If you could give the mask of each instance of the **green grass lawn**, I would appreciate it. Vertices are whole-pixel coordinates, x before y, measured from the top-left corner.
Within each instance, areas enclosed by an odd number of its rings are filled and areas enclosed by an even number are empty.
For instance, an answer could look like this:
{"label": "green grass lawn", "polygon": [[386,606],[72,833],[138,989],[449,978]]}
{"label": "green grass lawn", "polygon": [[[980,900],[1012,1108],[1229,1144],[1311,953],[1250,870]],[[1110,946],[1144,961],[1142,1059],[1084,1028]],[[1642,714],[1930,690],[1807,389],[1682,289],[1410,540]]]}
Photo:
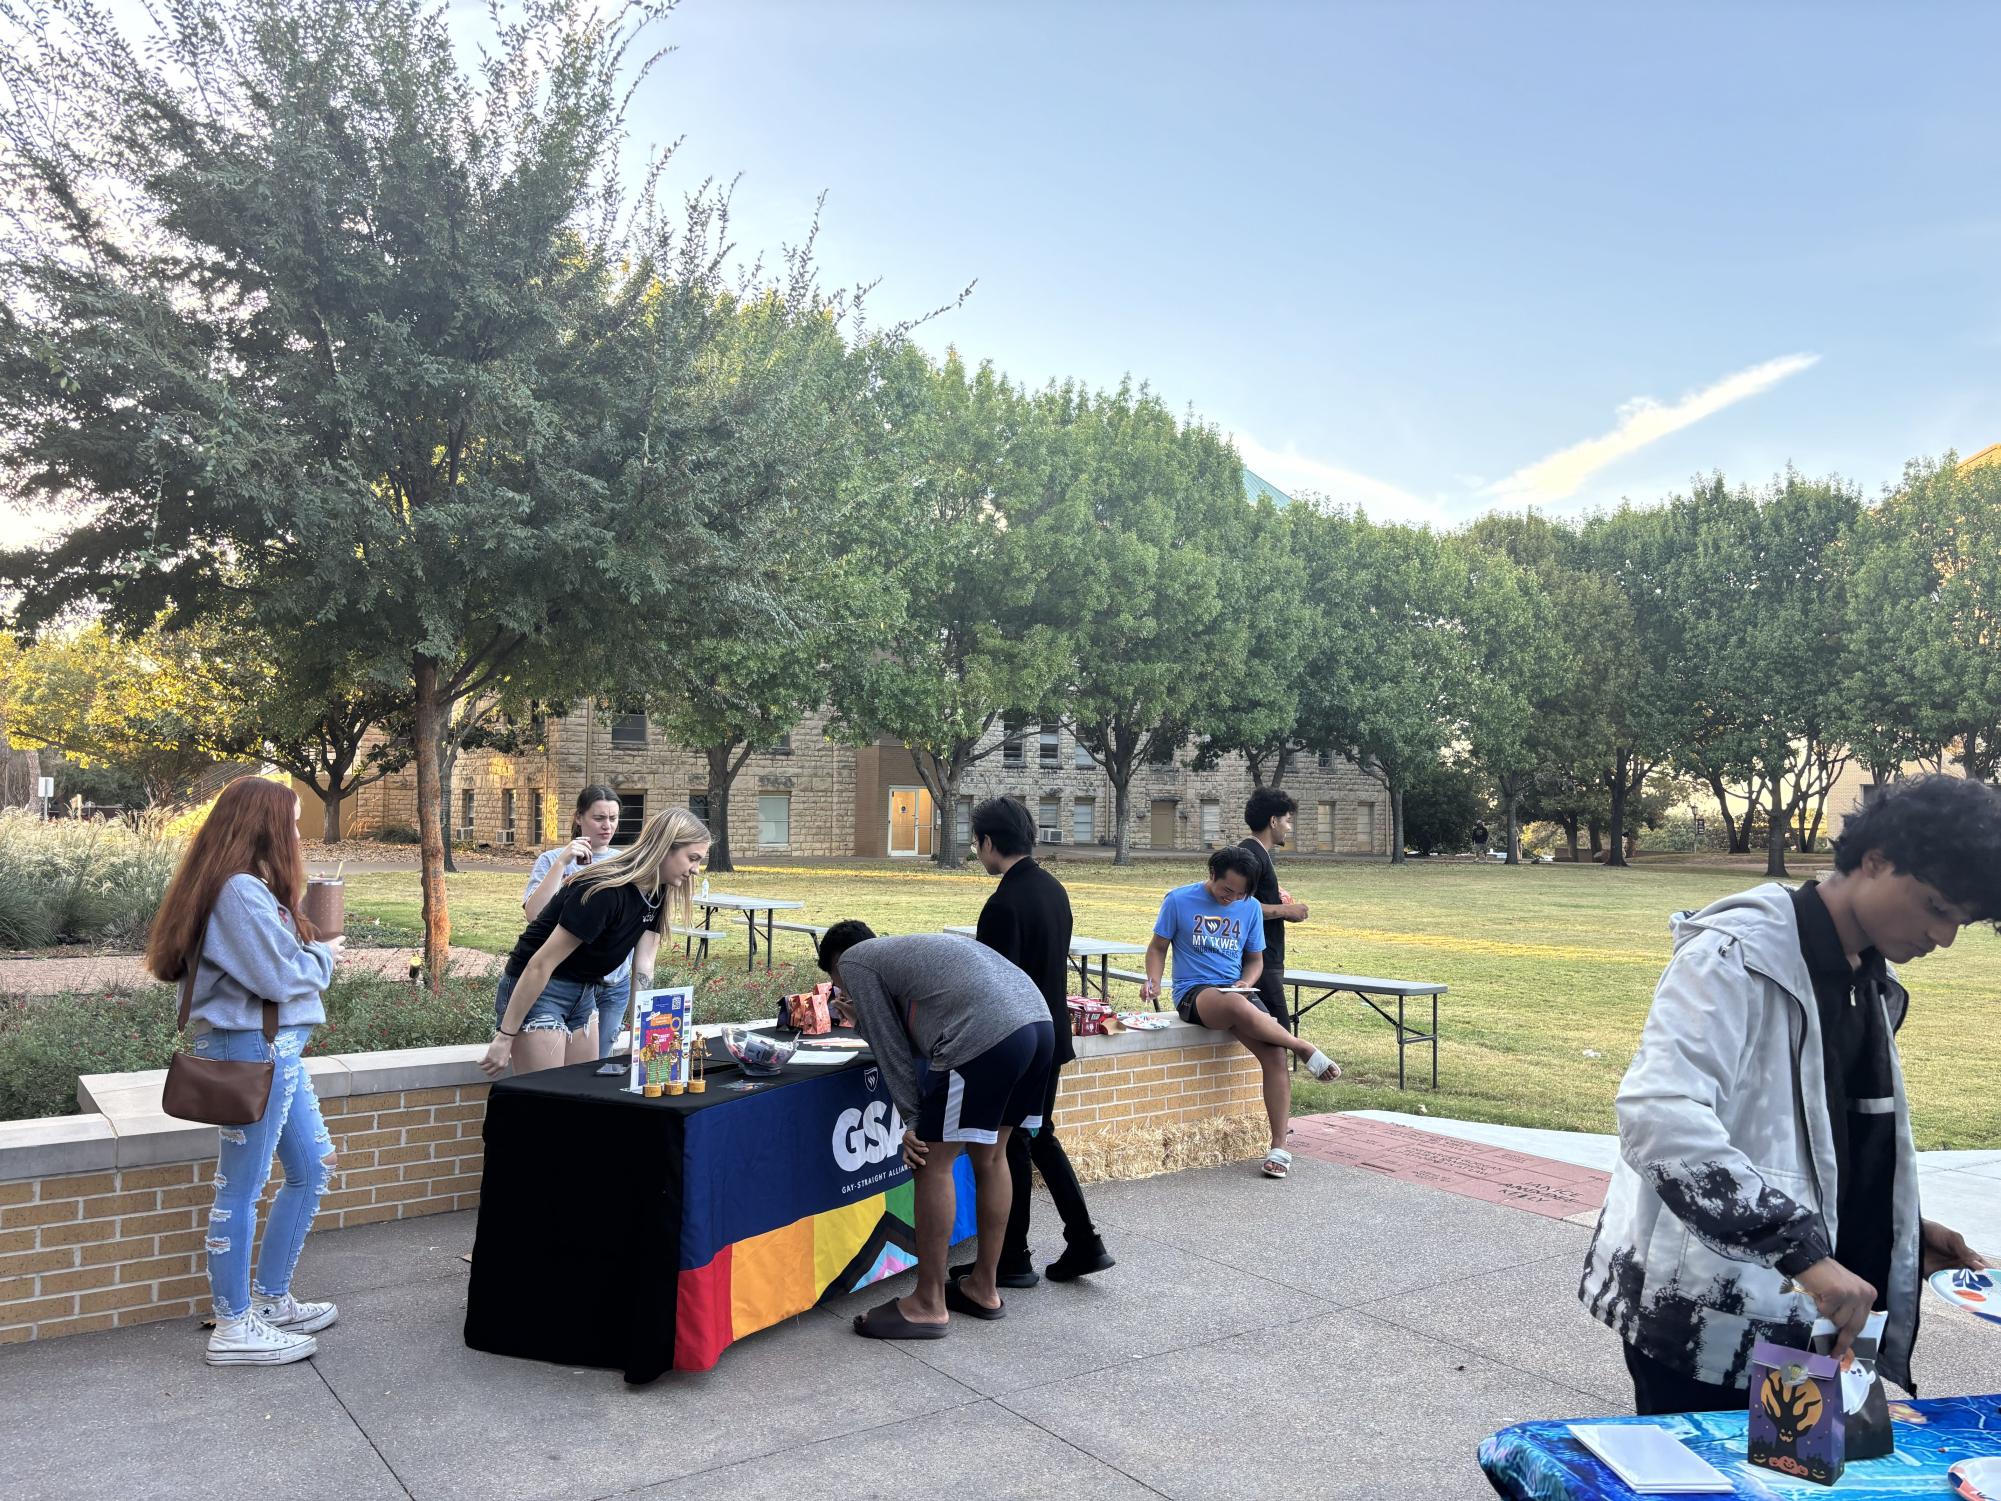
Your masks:
{"label": "green grass lawn", "polygon": [[[1282,861],[1282,879],[1314,916],[1288,933],[1288,959],[1297,968],[1438,981],[1451,987],[1441,1007],[1440,1090],[1396,1091],[1396,1052],[1390,1028],[1352,1000],[1326,1002],[1308,1017],[1307,1033],[1344,1064],[1348,1076],[1339,1085],[1298,1084],[1300,1110],[1387,1108],[1515,1124],[1598,1131],[1613,1130],[1611,1099],[1637,1041],[1655,981],[1669,954],[1668,916],[1757,882],[1757,873],[1668,865],[1619,870],[1565,864],[1511,868],[1463,861],[1417,861],[1404,866]],[[2001,1146],[2001,941],[1985,927],[1966,931],[1956,946],[1906,970],[1915,1003],[1901,1039],[1919,1143],[1924,1149]],[[964,873],[885,862],[747,868],[712,881],[714,889],[803,900],[810,922],[859,916],[885,931],[907,933],[974,921],[993,882],[970,865]],[[1197,877],[1193,862],[1144,862],[1123,870],[1101,862],[1056,864],[1070,891],[1080,935],[1145,942],[1165,888]],[[454,942],[499,952],[509,948],[521,929],[518,874],[468,873],[449,877]],[[415,874],[350,874],[349,911],[414,928],[418,905]],[[781,934],[779,956],[808,957],[804,937]],[[1410,1051],[1413,1078],[1428,1077],[1428,1054]],[[741,961],[741,941],[731,940],[718,957]]]}

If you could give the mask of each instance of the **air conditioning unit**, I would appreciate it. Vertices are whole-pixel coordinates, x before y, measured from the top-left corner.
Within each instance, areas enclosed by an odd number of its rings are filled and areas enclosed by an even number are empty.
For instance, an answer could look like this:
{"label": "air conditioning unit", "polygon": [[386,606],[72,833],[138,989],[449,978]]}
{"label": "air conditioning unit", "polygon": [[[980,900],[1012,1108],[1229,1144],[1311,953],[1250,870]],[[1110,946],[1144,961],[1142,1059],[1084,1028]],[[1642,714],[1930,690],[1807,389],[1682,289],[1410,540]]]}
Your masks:
{"label": "air conditioning unit", "polygon": [[453,829],[452,838],[455,843],[472,843],[474,836],[474,831],[471,826]]}
{"label": "air conditioning unit", "polygon": [[1048,844],[1058,844],[1063,842],[1063,834],[1061,828],[1044,828],[1039,831],[1039,841]]}
{"label": "air conditioning unit", "polygon": [[515,831],[510,828],[504,828],[499,831],[497,842],[503,846],[512,846],[515,841]]}

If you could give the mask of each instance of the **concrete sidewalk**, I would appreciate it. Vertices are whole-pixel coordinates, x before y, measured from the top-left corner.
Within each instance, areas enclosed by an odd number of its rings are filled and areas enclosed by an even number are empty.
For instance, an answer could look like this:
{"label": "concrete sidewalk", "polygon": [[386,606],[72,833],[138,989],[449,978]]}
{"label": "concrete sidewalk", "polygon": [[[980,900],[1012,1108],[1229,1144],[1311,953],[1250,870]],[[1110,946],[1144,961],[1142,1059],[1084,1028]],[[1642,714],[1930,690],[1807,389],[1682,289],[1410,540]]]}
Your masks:
{"label": "concrete sidewalk", "polygon": [[[1617,1341],[1574,1302],[1587,1229],[1561,1220],[1300,1155],[1289,1182],[1268,1182],[1246,1165],[1096,1187],[1089,1198],[1120,1265],[1097,1279],[1009,1294],[1008,1318],[986,1326],[960,1320],[943,1342],[887,1346],[854,1337],[850,1316],[907,1285],[904,1278],[743,1341],[711,1372],[628,1389],[616,1373],[508,1360],[466,1350],[461,1337],[470,1213],[315,1235],[301,1267],[301,1295],[338,1298],[343,1314],[312,1362],[277,1370],[212,1370],[200,1363],[201,1331],[186,1321],[0,1349],[0,1490],[30,1498],[443,1498],[986,1498],[1477,1497],[1488,1493],[1473,1458],[1482,1437],[1517,1420],[1630,1411]],[[1918,1375],[1927,1395],[1993,1390],[2001,1373],[2001,1338],[1974,1320],[1927,1308]],[[579,1245],[573,1262],[521,1296],[567,1299],[582,1318],[609,1318],[640,1275]],[[1054,1215],[1040,1202],[1036,1222],[1043,1252],[1057,1250]]]}

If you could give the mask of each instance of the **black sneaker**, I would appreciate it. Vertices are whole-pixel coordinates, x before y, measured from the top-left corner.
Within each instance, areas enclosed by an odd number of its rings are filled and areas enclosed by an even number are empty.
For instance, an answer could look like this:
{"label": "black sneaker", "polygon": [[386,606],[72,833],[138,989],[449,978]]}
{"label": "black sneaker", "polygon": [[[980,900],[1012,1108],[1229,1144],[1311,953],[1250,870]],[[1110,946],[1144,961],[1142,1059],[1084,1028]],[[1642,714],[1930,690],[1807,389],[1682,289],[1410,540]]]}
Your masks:
{"label": "black sneaker", "polygon": [[1100,1237],[1094,1236],[1087,1241],[1066,1246],[1065,1252],[1043,1269],[1051,1282],[1065,1282],[1111,1268],[1116,1265],[1115,1259],[1106,1250]]}
{"label": "black sneaker", "polygon": [[[1018,1289],[1030,1288],[1038,1284],[1041,1279],[1030,1264],[1011,1270],[1004,1267],[997,1271],[996,1284],[999,1288]],[[948,1281],[955,1282],[975,1271],[975,1263],[966,1263],[949,1267]]]}

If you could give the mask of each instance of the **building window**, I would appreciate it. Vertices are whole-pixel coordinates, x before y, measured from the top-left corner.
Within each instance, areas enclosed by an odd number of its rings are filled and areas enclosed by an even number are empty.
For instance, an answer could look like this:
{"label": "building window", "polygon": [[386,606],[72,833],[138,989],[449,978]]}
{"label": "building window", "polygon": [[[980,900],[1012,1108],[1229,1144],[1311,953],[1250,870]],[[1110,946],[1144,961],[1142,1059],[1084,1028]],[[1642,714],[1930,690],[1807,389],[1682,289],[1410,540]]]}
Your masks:
{"label": "building window", "polygon": [[1023,738],[1026,730],[1025,721],[1011,716],[1003,719],[1003,765],[1019,767],[1025,763]]}
{"label": "building window", "polygon": [[782,755],[791,755],[793,751],[791,736],[788,732],[779,736],[769,749],[769,754]]}
{"label": "building window", "polygon": [[1076,769],[1090,769],[1096,764],[1090,751],[1080,738],[1074,746],[1073,764]]}
{"label": "building window", "polygon": [[1089,844],[1095,841],[1095,800],[1090,798],[1079,798],[1074,801],[1072,807],[1072,842],[1078,844]]}
{"label": "building window", "polygon": [[1335,801],[1322,801],[1319,805],[1319,835],[1318,844],[1321,849],[1331,851],[1335,848],[1336,807]]}
{"label": "building window", "polygon": [[530,845],[539,848],[544,840],[544,811],[541,791],[537,788],[529,788],[528,792],[530,835]]}
{"label": "building window", "polygon": [[515,789],[502,789],[499,837],[499,843],[503,845],[511,845],[515,843],[516,794]]}
{"label": "building window", "polygon": [[1358,806],[1358,836],[1363,850],[1368,853],[1375,853],[1377,849],[1376,822],[1376,804],[1372,801],[1363,801]]}
{"label": "building window", "polygon": [[1039,765],[1046,768],[1055,768],[1060,766],[1060,724],[1045,722],[1040,726],[1039,739]]}
{"label": "building window", "polygon": [[1333,770],[1334,757],[1330,749],[1321,749],[1316,756],[1316,766],[1319,771],[1326,772]]}
{"label": "building window", "polygon": [[1200,838],[1204,845],[1213,845],[1218,842],[1220,835],[1220,803],[1215,800],[1203,800],[1200,805]]}
{"label": "building window", "polygon": [[464,789],[461,794],[461,815],[458,826],[453,830],[454,841],[469,842],[473,839],[475,796],[473,789]]}
{"label": "building window", "polygon": [[613,846],[624,847],[633,843],[643,828],[646,815],[646,793],[642,791],[619,791],[618,796],[620,808],[618,825],[612,840]]}
{"label": "building window", "polygon": [[629,747],[644,748],[648,742],[648,728],[646,716],[642,713],[624,713],[612,718],[610,730],[611,744],[615,747]]}
{"label": "building window", "polygon": [[955,818],[955,846],[962,852],[971,850],[972,845],[971,817],[975,801],[972,797],[961,797],[958,802]]}
{"label": "building window", "polygon": [[760,792],[758,796],[759,846],[769,848],[787,848],[790,843],[790,794],[783,792]]}
{"label": "building window", "polygon": [[1169,736],[1157,736],[1149,748],[1148,763],[1155,766],[1170,766],[1174,764],[1178,747]]}
{"label": "building window", "polygon": [[1044,797],[1039,800],[1037,809],[1038,839],[1045,843],[1059,843],[1062,839],[1060,798],[1055,797]]}
{"label": "building window", "polygon": [[710,821],[710,796],[707,790],[696,791],[691,790],[688,795],[687,805],[691,813],[705,824]]}

